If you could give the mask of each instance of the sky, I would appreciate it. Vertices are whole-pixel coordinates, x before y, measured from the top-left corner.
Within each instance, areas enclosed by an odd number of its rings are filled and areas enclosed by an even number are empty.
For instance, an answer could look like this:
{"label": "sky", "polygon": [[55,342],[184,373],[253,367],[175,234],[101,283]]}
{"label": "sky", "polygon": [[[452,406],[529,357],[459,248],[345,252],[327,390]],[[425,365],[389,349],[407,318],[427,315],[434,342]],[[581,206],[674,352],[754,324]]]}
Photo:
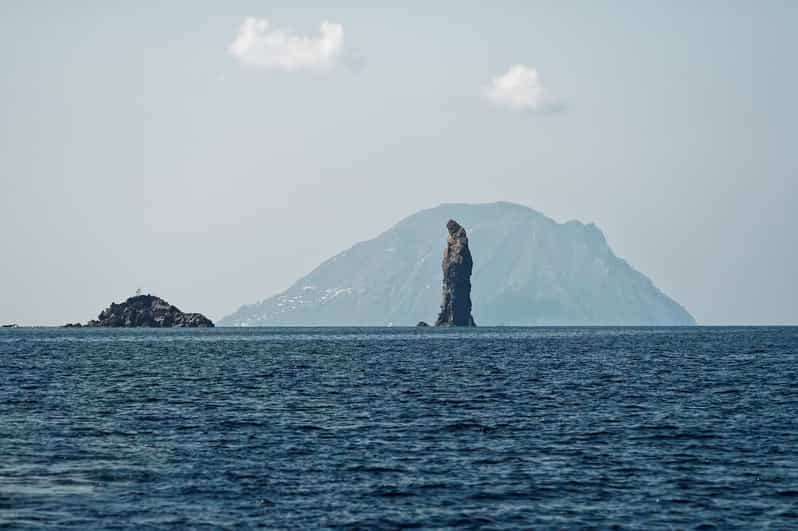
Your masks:
{"label": "sky", "polygon": [[122,301],[138,288],[161,296],[185,311],[199,311],[215,319],[282,290],[330,256],[379,233],[413,212],[448,202],[511,201],[527,205],[561,222],[573,219],[598,224],[613,249],[705,324],[798,324],[798,17],[798,2],[617,2],[402,2],[392,7],[361,2],[13,2],[0,5],[0,323],[55,325],[92,319],[112,301]]}

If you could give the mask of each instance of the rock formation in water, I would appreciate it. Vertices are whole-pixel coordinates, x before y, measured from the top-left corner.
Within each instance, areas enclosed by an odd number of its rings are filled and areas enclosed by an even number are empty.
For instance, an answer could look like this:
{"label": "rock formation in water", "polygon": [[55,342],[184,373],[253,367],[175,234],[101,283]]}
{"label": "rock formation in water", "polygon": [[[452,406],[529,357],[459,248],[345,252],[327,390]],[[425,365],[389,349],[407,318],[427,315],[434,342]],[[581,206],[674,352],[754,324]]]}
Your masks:
{"label": "rock formation in water", "polygon": [[424,321],[419,321],[416,325],[416,327],[429,327],[429,324]]}
{"label": "rock formation in water", "polygon": [[130,297],[124,302],[120,304],[113,303],[107,308],[101,312],[96,320],[89,321],[85,326],[92,327],[157,327],[161,328],[174,327],[213,327],[214,323],[200,313],[184,313],[177,308],[158,297],[148,294]]}
{"label": "rock formation in water", "polygon": [[461,326],[472,327],[476,325],[471,314],[471,278],[473,263],[468,244],[468,239],[465,229],[455,221],[450,219],[446,225],[449,234],[442,262],[443,278],[442,300],[440,313],[434,326]]}

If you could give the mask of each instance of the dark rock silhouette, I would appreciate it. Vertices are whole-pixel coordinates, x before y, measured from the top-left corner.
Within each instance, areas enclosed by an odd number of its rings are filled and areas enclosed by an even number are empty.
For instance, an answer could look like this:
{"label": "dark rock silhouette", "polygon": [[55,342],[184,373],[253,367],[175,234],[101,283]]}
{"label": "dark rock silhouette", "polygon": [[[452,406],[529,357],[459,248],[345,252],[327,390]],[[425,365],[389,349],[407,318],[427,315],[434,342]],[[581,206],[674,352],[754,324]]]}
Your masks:
{"label": "dark rock silhouette", "polygon": [[472,327],[476,326],[471,313],[472,305],[470,296],[471,290],[471,283],[470,279],[473,267],[473,262],[469,248],[467,235],[465,230],[459,223],[450,219],[447,224],[447,229],[449,234],[442,262],[443,280],[442,300],[440,313],[434,326],[459,326]]}
{"label": "dark rock silhouette", "polygon": [[416,327],[429,327],[430,325],[424,321],[419,321],[416,325]]}
{"label": "dark rock silhouette", "polygon": [[121,304],[113,303],[99,314],[97,320],[89,321],[85,326],[92,327],[213,327],[214,323],[200,313],[184,313],[177,308],[158,297],[148,294],[131,297]]}

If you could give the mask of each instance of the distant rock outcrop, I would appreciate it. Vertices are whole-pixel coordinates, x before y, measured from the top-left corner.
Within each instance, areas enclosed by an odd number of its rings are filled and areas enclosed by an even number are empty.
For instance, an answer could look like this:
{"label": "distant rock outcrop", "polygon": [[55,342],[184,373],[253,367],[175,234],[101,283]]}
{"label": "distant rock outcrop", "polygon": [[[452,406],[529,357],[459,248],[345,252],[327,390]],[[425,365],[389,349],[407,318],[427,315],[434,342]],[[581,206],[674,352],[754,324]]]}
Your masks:
{"label": "distant rock outcrop", "polygon": [[429,327],[430,325],[424,321],[419,321],[416,325],[416,327]]}
{"label": "distant rock outcrop", "polygon": [[[159,297],[147,294],[131,297],[121,304],[112,303],[109,307],[101,312],[96,320],[89,321],[85,326],[92,327],[157,327],[161,328],[174,327],[213,327],[214,323],[200,313],[184,313],[174,306],[168,303]],[[72,327],[76,325],[66,325]]]}
{"label": "distant rock outcrop", "polygon": [[443,281],[441,308],[435,326],[461,326],[472,327],[476,326],[471,313],[472,306],[471,297],[471,283],[470,279],[473,267],[473,262],[469,248],[467,235],[465,230],[459,223],[450,219],[446,226],[449,233],[442,263]]}

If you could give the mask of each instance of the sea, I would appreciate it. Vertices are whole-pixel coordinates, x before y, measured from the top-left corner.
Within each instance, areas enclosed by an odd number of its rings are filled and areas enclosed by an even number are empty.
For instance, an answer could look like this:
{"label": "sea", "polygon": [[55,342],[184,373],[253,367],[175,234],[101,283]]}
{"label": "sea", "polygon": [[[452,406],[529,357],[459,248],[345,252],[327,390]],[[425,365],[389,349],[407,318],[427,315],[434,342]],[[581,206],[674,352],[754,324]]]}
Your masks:
{"label": "sea", "polygon": [[458,529],[798,529],[798,327],[731,328],[687,327],[683,328],[228,328],[181,330],[132,330],[40,328],[0,330],[0,528],[71,529],[392,529],[404,527]]}

